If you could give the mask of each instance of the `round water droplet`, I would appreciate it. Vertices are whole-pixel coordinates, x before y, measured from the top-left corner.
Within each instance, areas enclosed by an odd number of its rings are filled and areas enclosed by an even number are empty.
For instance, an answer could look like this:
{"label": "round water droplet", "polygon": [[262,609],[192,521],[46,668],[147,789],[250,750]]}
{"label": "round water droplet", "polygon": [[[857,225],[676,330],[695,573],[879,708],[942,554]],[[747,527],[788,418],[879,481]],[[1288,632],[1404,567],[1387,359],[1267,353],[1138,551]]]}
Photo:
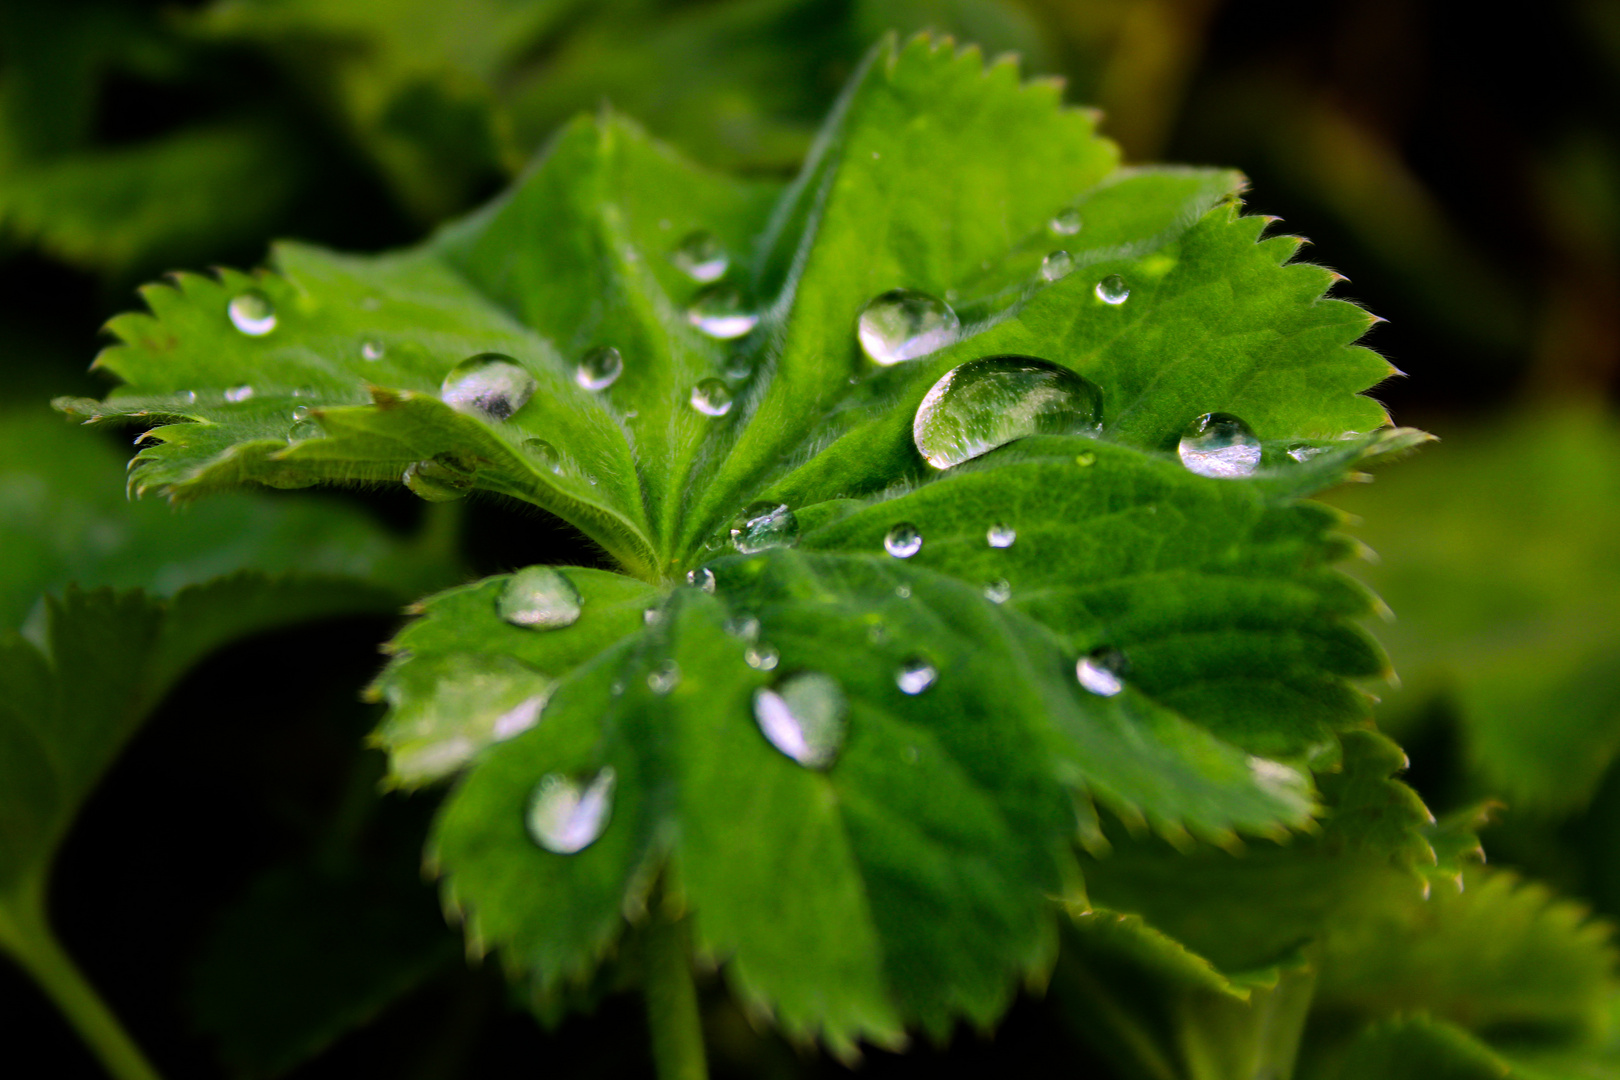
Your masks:
{"label": "round water droplet", "polygon": [[1041,264],[1040,271],[1041,277],[1048,282],[1054,282],[1070,274],[1074,268],[1073,259],[1067,251],[1059,250],[1052,252],[1045,256]]}
{"label": "round water droplet", "polygon": [[757,503],[746,508],[730,529],[731,544],[742,554],[752,554],[771,548],[796,546],[799,536],[799,527],[797,517],[785,504]]}
{"label": "round water droplet", "polygon": [[402,481],[410,490],[425,500],[433,502],[450,501],[464,496],[471,487],[475,476],[474,470],[450,454],[440,454],[434,458],[415,462],[407,466],[402,475]]}
{"label": "round water droplet", "polygon": [[900,585],[895,588],[894,592],[895,596],[901,599],[910,599],[912,595],[912,591],[909,585]]}
{"label": "round water droplet", "polygon": [[923,546],[924,538],[920,531],[911,523],[898,523],[889,530],[884,539],[884,548],[891,556],[904,559],[914,556]]}
{"label": "round water droplet", "polygon": [[691,324],[710,337],[720,340],[730,340],[744,336],[757,326],[759,315],[748,308],[739,292],[728,286],[714,286],[697,295],[688,311],[688,318]]}
{"label": "round water droplet", "polygon": [[556,569],[546,566],[530,566],[511,575],[497,601],[497,611],[501,618],[514,625],[538,630],[557,629],[573,625],[580,617],[582,600],[573,583]]}
{"label": "round water droplet", "polygon": [[1208,413],[1197,418],[1184,433],[1178,445],[1179,458],[1188,469],[1200,475],[1219,478],[1241,478],[1253,474],[1260,463],[1262,449],[1260,441],[1244,421],[1228,414]]}
{"label": "round water droplet", "polygon": [[227,389],[223,396],[227,402],[238,403],[249,400],[254,396],[255,390],[253,386],[245,384]]}
{"label": "round water droplet", "polygon": [[537,386],[535,378],[511,357],[500,353],[481,353],[460,362],[446,375],[441,388],[441,399],[457,411],[495,421],[505,421],[529,402]]}
{"label": "round water droplet", "polygon": [[324,429],[318,420],[308,417],[305,409],[306,416],[295,420],[289,429],[287,439],[289,443],[299,443],[324,436]]}
{"label": "round water droplet", "polygon": [[677,661],[667,658],[646,675],[646,682],[649,689],[657,695],[665,695],[672,691],[679,683],[681,678],[681,671]]}
{"label": "round water droplet", "polygon": [[243,334],[254,337],[263,336],[274,330],[277,324],[277,318],[273,304],[265,294],[256,290],[251,290],[235,296],[228,304],[229,319],[235,328]]}
{"label": "round water droplet", "polygon": [[713,595],[716,591],[716,577],[711,568],[703,567],[688,572],[687,581],[689,585],[699,588],[704,592]]}
{"label": "round water droplet", "polygon": [[563,471],[560,455],[554,446],[545,440],[537,438],[524,439],[523,446],[528,452],[532,453],[542,466],[554,474],[561,475]]}
{"label": "round water droplet", "polygon": [[734,637],[747,642],[757,641],[760,631],[760,624],[757,618],[747,613],[739,613],[727,619],[724,625],[725,632]]}
{"label": "round water droplet", "polygon": [[291,412],[291,418],[295,423],[304,421],[310,418],[312,414],[311,409],[307,406],[297,406]]}
{"label": "round water droplet", "polygon": [[987,532],[987,541],[990,547],[1001,549],[1010,548],[1015,543],[1017,535],[1016,531],[1013,527],[999,523],[991,525]]}
{"label": "round water droplet", "polygon": [[780,655],[776,648],[768,644],[758,644],[749,646],[745,651],[744,658],[748,666],[757,670],[768,671],[774,670],[778,666]]}
{"label": "round water droplet", "polygon": [[985,598],[997,604],[1003,604],[1010,598],[1012,590],[1009,582],[1004,579],[987,584],[984,591]]}
{"label": "round water droplet", "polygon": [[619,351],[611,346],[600,346],[590,350],[583,355],[575,371],[575,382],[588,391],[601,391],[612,385],[623,373],[623,359]]}
{"label": "round water droplet", "polygon": [[731,391],[721,379],[711,377],[699,381],[692,389],[689,396],[689,402],[692,408],[707,416],[718,417],[726,415],[730,410],[733,400]]}
{"label": "round water droplet", "polygon": [[925,660],[915,657],[906,660],[896,673],[896,684],[902,692],[908,695],[919,695],[933,685],[937,677],[937,670]]}
{"label": "round water droplet", "polygon": [[1108,697],[1118,695],[1124,688],[1123,678],[1129,668],[1126,658],[1119,650],[1105,647],[1095,650],[1078,661],[1076,669],[1077,677],[1082,687],[1092,694]]}
{"label": "round water droplet", "polygon": [[368,339],[362,342],[360,349],[362,358],[367,361],[379,361],[386,355],[386,348],[381,341],[374,339]]}
{"label": "round water droplet", "polygon": [[935,469],[946,469],[1029,435],[1096,435],[1101,429],[1102,396],[1097,387],[1070,370],[1044,360],[1020,356],[994,356],[970,361],[946,373],[925,396],[913,421],[913,439],[918,450]]}
{"label": "round water droplet", "polygon": [[1065,236],[1076,235],[1082,227],[1082,220],[1078,211],[1072,208],[1063,211],[1051,219],[1048,226],[1054,234]]}
{"label": "round water droplet", "polygon": [[754,694],[754,712],[757,724],[769,742],[786,756],[809,768],[826,769],[834,763],[843,744],[846,728],[847,701],[837,681],[825,674],[806,672],[788,678],[772,689],[760,688]]}
{"label": "round water droplet", "polygon": [[1118,305],[1123,303],[1128,299],[1130,291],[1124,279],[1119,275],[1108,275],[1098,282],[1095,288],[1095,295],[1101,301],[1110,305]]}
{"label": "round water droplet", "polygon": [[698,231],[687,236],[671,253],[670,260],[680,271],[693,280],[700,283],[709,283],[719,280],[726,272],[729,266],[729,258],[716,237],[707,231]]}
{"label": "round water droplet", "polygon": [[960,328],[959,318],[949,305],[927,294],[907,289],[897,289],[881,294],[868,303],[859,316],[858,337],[861,348],[874,363],[887,366],[927,355],[950,343]]}
{"label": "round water droplet", "polygon": [[616,776],[612,767],[603,767],[587,785],[558,773],[547,774],[536,786],[530,798],[525,819],[529,835],[542,848],[557,854],[575,854],[596,841],[606,829],[610,817]]}

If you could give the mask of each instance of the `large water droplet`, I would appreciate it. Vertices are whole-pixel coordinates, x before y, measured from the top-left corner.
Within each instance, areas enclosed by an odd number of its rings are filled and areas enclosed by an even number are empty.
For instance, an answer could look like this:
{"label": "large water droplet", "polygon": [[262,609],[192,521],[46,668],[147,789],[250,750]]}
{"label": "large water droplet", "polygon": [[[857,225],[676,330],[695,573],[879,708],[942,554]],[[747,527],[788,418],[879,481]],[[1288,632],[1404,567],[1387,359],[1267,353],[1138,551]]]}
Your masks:
{"label": "large water droplet", "polygon": [[497,601],[497,610],[501,618],[514,625],[540,630],[563,628],[572,625],[580,618],[582,599],[572,582],[556,569],[546,566],[531,566],[512,574]]}
{"label": "large water droplet", "polygon": [[890,528],[884,538],[884,548],[892,556],[903,559],[912,557],[922,548],[924,539],[920,531],[911,523],[899,523]]}
{"label": "large water droplet", "polygon": [[896,684],[902,692],[908,695],[918,695],[933,685],[937,677],[937,670],[925,660],[915,657],[906,660],[896,673]]}
{"label": "large water droplet", "polygon": [[1051,219],[1049,227],[1054,234],[1065,236],[1078,234],[1082,226],[1082,219],[1077,209],[1072,208],[1063,211]]}
{"label": "large water droplet", "polygon": [[238,331],[246,335],[256,337],[265,335],[274,330],[277,324],[277,318],[273,304],[265,294],[256,290],[251,290],[235,296],[228,304],[229,319]]}
{"label": "large water droplet", "polygon": [[999,523],[991,525],[987,532],[987,541],[990,547],[1001,549],[1010,548],[1015,543],[1017,535],[1016,531],[1013,527]]}
{"label": "large water droplet", "polygon": [[808,672],[789,677],[772,689],[760,688],[754,695],[755,718],[763,734],[782,753],[808,768],[823,769],[830,767],[837,757],[845,737],[847,702],[838,681],[824,674]]}
{"label": "large water droplet", "polygon": [[718,378],[711,377],[701,380],[693,386],[689,396],[689,402],[692,407],[706,416],[717,417],[726,415],[730,410],[733,400],[732,394],[725,382]]}
{"label": "large water droplet", "polygon": [[1184,433],[1178,445],[1179,458],[1188,469],[1200,475],[1219,478],[1238,478],[1253,475],[1260,462],[1262,449],[1260,441],[1244,421],[1228,414],[1208,413],[1197,418]]}
{"label": "large water droplet", "polygon": [[670,260],[680,271],[693,280],[700,283],[709,283],[719,280],[726,272],[729,266],[728,256],[714,235],[705,231],[698,231],[687,236],[671,253]]}
{"label": "large water droplet", "polygon": [[460,362],[446,375],[441,388],[441,399],[456,410],[494,421],[503,421],[509,418],[527,403],[535,391],[537,384],[534,376],[507,355],[490,352],[476,355]]}
{"label": "large water droplet", "polygon": [[897,289],[882,294],[868,303],[858,318],[858,338],[862,349],[874,363],[887,366],[924,356],[950,343],[961,326],[958,317],[949,305],[929,295],[911,290]]}
{"label": "large water droplet", "polygon": [[712,595],[716,592],[716,577],[712,569],[705,567],[688,571],[687,578],[688,584]]}
{"label": "large water droplet", "polygon": [[752,554],[771,548],[796,546],[799,536],[799,527],[797,517],[785,504],[757,503],[745,509],[731,528],[730,536],[733,546],[742,554]]}
{"label": "large water droplet", "polygon": [[1115,696],[1124,689],[1123,678],[1129,668],[1126,658],[1119,650],[1105,647],[1097,649],[1080,659],[1076,668],[1077,678],[1082,687],[1091,693],[1101,696]]}
{"label": "large water droplet", "polygon": [[1041,277],[1048,282],[1053,282],[1059,280],[1072,272],[1074,268],[1073,259],[1067,251],[1058,250],[1052,252],[1045,256],[1041,264],[1040,271]]}
{"label": "large water droplet", "polygon": [[1108,275],[1098,282],[1094,291],[1098,299],[1107,304],[1116,306],[1125,302],[1129,298],[1130,290],[1124,279],[1119,275]]}
{"label": "large water droplet", "polygon": [[402,475],[402,481],[413,492],[425,500],[433,502],[450,501],[464,496],[471,487],[474,479],[474,470],[449,454],[440,454],[434,458],[415,462],[407,466]]}
{"label": "large water droplet", "polygon": [[759,315],[748,308],[739,292],[728,286],[714,286],[697,295],[688,311],[688,318],[691,324],[710,337],[720,340],[730,340],[744,336],[758,324]]}
{"label": "large water droplet", "polygon": [[612,767],[603,767],[587,785],[558,773],[547,774],[533,790],[526,813],[526,825],[530,836],[541,847],[558,854],[575,854],[596,841],[606,829],[610,817],[616,776]]}
{"label": "large water droplet", "polygon": [[545,440],[537,438],[529,438],[524,440],[523,447],[536,457],[540,464],[554,474],[561,475],[563,471],[560,455],[554,446]]}
{"label": "large water droplet", "polygon": [[1095,435],[1101,428],[1102,396],[1097,387],[1068,369],[1041,359],[1019,356],[995,356],[970,361],[946,373],[925,396],[913,421],[913,438],[918,451],[937,469],[948,469],[1019,438],[1040,434],[1065,435]]}
{"label": "large water droplet", "polygon": [[575,371],[575,382],[588,391],[601,391],[612,385],[623,373],[623,359],[619,351],[611,346],[600,346],[590,350],[583,355]]}
{"label": "large water droplet", "polygon": [[775,647],[765,643],[751,645],[745,650],[744,659],[749,666],[757,670],[768,671],[774,670],[778,665],[780,658],[779,652]]}
{"label": "large water droplet", "polygon": [[681,677],[681,669],[674,659],[666,659],[647,674],[646,681],[648,688],[660,696],[668,694],[679,684]]}

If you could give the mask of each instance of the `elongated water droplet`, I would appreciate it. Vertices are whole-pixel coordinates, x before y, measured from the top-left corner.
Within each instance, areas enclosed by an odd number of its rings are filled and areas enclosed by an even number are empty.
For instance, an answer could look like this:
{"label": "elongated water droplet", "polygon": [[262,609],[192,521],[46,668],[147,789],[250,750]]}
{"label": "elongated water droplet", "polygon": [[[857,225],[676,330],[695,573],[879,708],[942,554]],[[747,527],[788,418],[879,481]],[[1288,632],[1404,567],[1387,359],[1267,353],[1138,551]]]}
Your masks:
{"label": "elongated water droplet", "polygon": [[990,547],[1001,549],[1010,548],[1015,543],[1017,535],[1016,531],[1013,527],[999,523],[991,525],[987,532],[987,541]]}
{"label": "elongated water droplet", "polygon": [[1123,303],[1128,299],[1130,291],[1128,286],[1123,278],[1117,274],[1107,276],[1100,280],[1095,288],[1095,295],[1101,301],[1107,304],[1116,306]]}
{"label": "elongated water droplet", "polygon": [[1076,668],[1077,678],[1083,688],[1093,694],[1106,697],[1118,695],[1124,688],[1123,678],[1129,668],[1126,658],[1119,650],[1105,647],[1097,649],[1080,659]]}
{"label": "elongated water droplet", "polygon": [[688,584],[698,588],[704,592],[713,595],[716,591],[716,578],[712,569],[704,567],[689,571],[687,575]]}
{"label": "elongated water droplet", "polygon": [[1324,452],[1328,448],[1301,443],[1297,443],[1290,446],[1287,451],[1289,457],[1296,462],[1302,464]]}
{"label": "elongated water droplet", "polygon": [[545,440],[537,438],[529,438],[524,440],[523,445],[526,450],[533,454],[540,464],[554,474],[561,475],[563,471],[560,455],[554,446]]}
{"label": "elongated water droplet", "polygon": [[475,476],[474,470],[449,454],[440,454],[434,458],[415,462],[407,466],[401,479],[410,490],[425,500],[433,502],[450,501],[464,496],[471,487]]}
{"label": "elongated water droplet", "polygon": [[555,568],[537,565],[528,567],[512,574],[497,601],[497,610],[501,618],[514,625],[538,630],[557,629],[573,625],[581,615],[581,597],[572,582]]}
{"label": "elongated water droplet", "polygon": [[1097,387],[1070,370],[1044,360],[1020,356],[993,356],[970,361],[946,373],[925,396],[913,421],[913,439],[918,450],[935,469],[947,469],[1023,437],[1040,434],[1061,435],[1095,435],[1101,428],[1102,396]]}
{"label": "elongated water droplet", "polygon": [[874,363],[887,366],[924,356],[950,343],[960,328],[959,318],[949,305],[927,294],[907,289],[896,289],[879,295],[867,304],[858,318],[858,337],[862,350]]}
{"label": "elongated water droplet", "polygon": [[691,407],[703,414],[712,417],[720,417],[726,415],[730,410],[733,400],[732,394],[725,382],[718,378],[711,377],[699,381],[691,390],[689,400]]}
{"label": "elongated water droplet", "polygon": [[245,384],[227,389],[223,396],[227,402],[238,403],[249,400],[254,396],[255,390],[253,386]]}
{"label": "elongated water droplet", "polygon": [[1244,421],[1234,416],[1222,413],[1208,413],[1197,418],[1184,433],[1178,445],[1179,458],[1188,469],[1200,475],[1219,478],[1240,478],[1253,474],[1260,463],[1262,449],[1260,441]]}
{"label": "elongated water droplet", "polygon": [[611,346],[599,346],[588,351],[583,355],[575,371],[575,382],[588,391],[601,391],[612,385],[623,373],[623,360],[619,350]]}
{"label": "elongated water droplet", "polygon": [[914,556],[923,546],[924,538],[920,531],[911,523],[897,523],[886,533],[884,540],[884,548],[891,556],[904,559]]}
{"label": "elongated water droplet", "polygon": [[719,280],[726,272],[729,266],[729,258],[715,236],[707,231],[698,231],[687,236],[670,254],[671,261],[680,271],[693,280],[700,283],[709,283]]}
{"label": "elongated water droplet", "polygon": [[251,290],[235,296],[228,304],[228,313],[230,321],[239,332],[252,337],[264,336],[274,330],[277,324],[277,318],[273,304],[265,294],[256,290]]}
{"label": "elongated water droplet", "polygon": [[724,625],[724,629],[727,634],[746,642],[752,642],[757,641],[760,631],[760,624],[758,619],[751,614],[743,613],[738,613],[727,619]]}
{"label": "elongated water droplet", "polygon": [[806,672],[788,678],[772,689],[760,688],[754,695],[755,718],[763,734],[779,751],[800,764],[813,769],[827,769],[836,760],[845,737],[847,704],[842,688],[832,677],[820,673]]}
{"label": "elongated water droplet", "polygon": [[896,684],[903,693],[914,696],[920,694],[933,685],[937,677],[937,670],[925,660],[915,657],[906,660],[896,673]]}
{"label": "elongated water droplet", "polygon": [[1073,259],[1067,251],[1058,250],[1050,253],[1043,259],[1040,269],[1041,276],[1045,281],[1052,282],[1059,280],[1072,272],[1074,268]]}
{"label": "elongated water droplet", "polygon": [[744,658],[748,666],[757,670],[768,671],[774,670],[778,666],[780,655],[776,648],[768,644],[761,643],[749,646],[745,651]]}
{"label": "elongated water droplet", "polygon": [[677,662],[672,659],[666,659],[647,674],[646,679],[648,688],[660,696],[668,694],[679,684],[681,677],[681,671]]}
{"label": "elongated water droplet", "polygon": [[731,544],[742,554],[752,554],[771,548],[796,546],[799,536],[798,517],[784,504],[756,503],[745,509],[730,529]]}
{"label": "elongated water droplet", "polygon": [[363,359],[367,361],[379,361],[386,355],[386,348],[381,341],[374,339],[368,339],[362,342],[360,351]]}
{"label": "elongated water droplet", "polygon": [[1072,208],[1063,211],[1051,219],[1049,226],[1052,232],[1058,235],[1067,236],[1078,234],[1082,226],[1082,220],[1077,209]]}
{"label": "elongated water droplet", "polygon": [[985,587],[984,594],[987,599],[994,603],[1003,604],[1010,598],[1012,590],[1009,581],[1002,579],[991,583]]}
{"label": "elongated water droplet", "polygon": [[612,767],[605,767],[587,784],[558,773],[547,774],[533,790],[526,813],[526,825],[530,836],[542,848],[557,854],[577,853],[595,842],[606,829],[611,813],[616,776]]}
{"label": "elongated water droplet", "polygon": [[459,363],[446,375],[441,388],[441,399],[457,411],[496,421],[507,420],[529,401],[537,387],[536,378],[509,356],[494,352],[475,355]]}
{"label": "elongated water droplet", "polygon": [[730,286],[713,286],[697,296],[688,310],[688,318],[691,324],[710,337],[720,340],[730,340],[744,336],[757,326],[759,315],[748,308],[739,292]]}

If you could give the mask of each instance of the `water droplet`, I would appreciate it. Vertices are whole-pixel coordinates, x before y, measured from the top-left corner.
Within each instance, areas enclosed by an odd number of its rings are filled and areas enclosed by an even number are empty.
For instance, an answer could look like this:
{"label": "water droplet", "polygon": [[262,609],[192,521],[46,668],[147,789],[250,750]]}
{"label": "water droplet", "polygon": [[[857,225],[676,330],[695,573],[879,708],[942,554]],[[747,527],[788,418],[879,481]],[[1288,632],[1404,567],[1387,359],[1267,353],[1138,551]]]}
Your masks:
{"label": "water droplet", "polygon": [[1048,282],[1054,282],[1070,274],[1074,268],[1073,259],[1067,251],[1059,250],[1050,253],[1043,258],[1040,268],[1041,277]]}
{"label": "water droplet", "polygon": [[909,585],[900,585],[895,588],[894,592],[895,596],[901,599],[910,599],[912,595],[912,591]]}
{"label": "water droplet", "polygon": [[558,773],[547,774],[533,790],[526,813],[526,825],[530,836],[541,847],[556,854],[571,854],[579,852],[597,840],[605,830],[609,820],[616,777],[612,767],[603,767],[587,785]]}
{"label": "water droplet", "polygon": [[383,343],[375,339],[368,339],[362,342],[360,349],[362,358],[367,361],[378,361],[386,355],[386,349]]}
{"label": "water droplet", "polygon": [[672,691],[679,683],[681,678],[681,671],[677,662],[672,659],[666,659],[646,675],[646,681],[648,688],[656,694],[665,695]]}
{"label": "water droplet", "polygon": [[245,384],[227,389],[223,396],[227,402],[238,403],[249,400],[254,396],[255,390],[253,386]]}
{"label": "water droplet", "polygon": [[1104,647],[1097,649],[1080,659],[1076,668],[1077,678],[1083,688],[1093,694],[1109,697],[1119,694],[1124,688],[1123,678],[1128,668],[1128,663],[1123,653],[1116,649]]}
{"label": "water droplet", "polygon": [[813,769],[826,769],[834,763],[843,743],[846,727],[847,702],[837,681],[823,673],[807,672],[790,677],[771,689],[761,688],[754,694],[754,714],[761,731],[774,747],[800,764]]}
{"label": "water droplet", "polygon": [[1095,295],[1101,301],[1110,305],[1118,305],[1123,303],[1128,299],[1130,291],[1128,286],[1123,278],[1118,274],[1105,276],[1095,287]]}
{"label": "water droplet", "polygon": [[540,630],[563,628],[574,624],[580,617],[582,600],[575,586],[559,570],[546,566],[530,566],[511,575],[497,601],[497,610],[501,618],[514,625]]}
{"label": "water droplet", "polygon": [[987,532],[987,541],[990,547],[1001,549],[1009,548],[1015,543],[1017,535],[1016,531],[1013,527],[999,523],[991,525]]}
{"label": "water droplet", "polygon": [[799,525],[795,514],[784,504],[756,503],[745,509],[730,529],[731,544],[742,554],[752,554],[771,548],[796,546],[799,536]]}
{"label": "water droplet", "polygon": [[475,474],[473,469],[449,454],[440,454],[433,458],[415,462],[407,466],[402,475],[402,481],[410,490],[425,500],[432,502],[450,501],[464,496],[471,487]]}
{"label": "water droplet", "polygon": [[1184,433],[1178,445],[1179,458],[1188,469],[1200,475],[1219,478],[1236,478],[1248,476],[1255,472],[1261,458],[1261,443],[1244,421],[1228,414],[1208,413],[1197,418]]}
{"label": "water droplet", "polygon": [[896,673],[896,684],[902,692],[908,695],[919,695],[933,685],[937,677],[937,670],[925,660],[913,657],[906,660]]}
{"label": "water droplet", "polygon": [[600,346],[590,350],[583,355],[575,371],[575,382],[587,391],[601,391],[612,385],[623,373],[623,360],[619,350],[611,346]]}
{"label": "water droplet", "polygon": [[752,645],[745,650],[744,658],[748,666],[757,670],[768,671],[774,670],[778,665],[780,657],[779,651],[774,647],[768,644]]}
{"label": "water droplet", "polygon": [[915,446],[935,469],[947,469],[1023,437],[1040,434],[1059,435],[1095,435],[1101,430],[1102,394],[1098,388],[1069,369],[1035,358],[1019,356],[994,356],[970,361],[947,372],[925,396],[912,423]]}
{"label": "water droplet", "polygon": [[716,577],[711,568],[703,567],[688,572],[687,577],[688,584],[701,589],[703,592],[713,595],[716,591]]}
{"label": "water droplet", "polygon": [[311,408],[302,405],[294,408],[291,412],[291,418],[295,423],[304,421],[310,418],[312,414]]}
{"label": "water droplet", "polygon": [[1301,443],[1297,443],[1290,446],[1287,451],[1289,457],[1297,463],[1304,463],[1324,452],[1328,448]]}
{"label": "water droplet", "polygon": [[985,598],[997,604],[1003,604],[1010,598],[1012,590],[1009,581],[1002,579],[986,585],[984,592]]}
{"label": "water droplet", "polygon": [[731,391],[721,379],[711,377],[699,381],[690,391],[689,402],[692,407],[706,416],[717,417],[726,415],[730,410],[733,400]]}
{"label": "water droplet", "polygon": [[277,324],[277,318],[273,304],[265,294],[255,289],[235,296],[228,304],[229,319],[238,331],[246,335],[256,337],[263,336],[274,330]]}
{"label": "water droplet", "polygon": [[671,253],[670,260],[680,271],[693,280],[700,283],[709,283],[719,280],[726,272],[729,266],[729,258],[716,237],[707,231],[698,231],[687,236]]}
{"label": "water droplet", "polygon": [[298,443],[322,437],[325,433],[323,428],[319,422],[313,419],[306,419],[293,423],[288,432],[287,439],[289,443]]}
{"label": "water droplet", "polygon": [[536,378],[509,356],[491,352],[476,355],[460,362],[446,375],[441,388],[441,399],[457,411],[495,421],[505,421],[529,402],[537,386]]}
{"label": "water droplet", "polygon": [[725,632],[731,636],[747,642],[757,641],[760,631],[760,624],[757,618],[747,613],[739,613],[728,618],[724,625]]}
{"label": "water droplet", "polygon": [[1082,220],[1078,211],[1072,208],[1063,211],[1051,219],[1049,226],[1052,232],[1058,235],[1068,236],[1077,234],[1082,226]]}
{"label": "water droplet", "polygon": [[560,455],[553,445],[543,439],[535,438],[524,439],[523,447],[537,458],[540,464],[554,474],[561,475],[563,471]]}
{"label": "water droplet", "polygon": [[859,316],[858,337],[862,350],[875,363],[886,366],[917,358],[933,352],[950,343],[961,326],[958,317],[947,304],[929,295],[911,290],[897,289],[883,293],[868,303]]}
{"label": "water droplet", "polygon": [[529,698],[496,717],[492,727],[492,734],[497,741],[504,741],[533,728],[539,721],[542,712],[549,698],[549,694],[541,694]]}
{"label": "water droplet", "polygon": [[922,548],[924,539],[920,531],[911,523],[898,523],[889,530],[883,541],[885,550],[892,556],[903,559],[912,557]]}
{"label": "water droplet", "polygon": [[730,340],[744,336],[757,326],[759,316],[745,305],[743,298],[737,290],[728,286],[714,286],[697,295],[688,311],[688,318],[691,324],[710,337],[720,340]]}
{"label": "water droplet", "polygon": [[649,607],[644,609],[643,616],[644,625],[651,627],[661,626],[664,621],[664,614],[661,609],[654,607]]}

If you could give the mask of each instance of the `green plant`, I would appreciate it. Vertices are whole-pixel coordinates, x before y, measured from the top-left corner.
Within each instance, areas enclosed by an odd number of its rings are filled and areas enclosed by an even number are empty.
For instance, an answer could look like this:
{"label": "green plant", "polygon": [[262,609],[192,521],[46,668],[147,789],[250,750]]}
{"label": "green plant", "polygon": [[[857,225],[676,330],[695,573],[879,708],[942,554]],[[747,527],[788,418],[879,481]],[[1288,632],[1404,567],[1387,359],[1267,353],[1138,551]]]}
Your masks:
{"label": "green plant", "polygon": [[[151,313],[120,316],[98,365],[127,384],[106,400],[59,403],[89,421],[151,424],[129,483],[179,502],[239,485],[404,484],[430,502],[486,491],[548,510],[596,543],[605,566],[531,567],[428,596],[371,691],[391,707],[377,734],[400,788],[454,779],[429,839],[429,860],[474,953],[494,947],[539,1014],[551,1018],[626,980],[643,985],[660,1075],[704,1074],[693,967],[719,965],[730,993],[788,1035],[842,1054],[997,1021],[1020,986],[1051,985],[1086,1038],[1127,1074],[1151,1077],[1375,1076],[1392,1058],[1541,1076],[1601,1063],[1613,982],[1603,929],[1539,889],[1471,869],[1481,886],[1429,902],[1463,881],[1478,813],[1436,822],[1396,774],[1404,755],[1373,727],[1361,681],[1388,674],[1383,654],[1357,624],[1377,601],[1333,566],[1356,552],[1339,514],[1306,498],[1423,441],[1361,393],[1394,370],[1356,342],[1372,317],[1325,294],[1335,279],[1239,208],[1240,175],[1215,169],[1123,169],[1089,113],[1062,108],[1052,83],[1020,84],[1015,66],[924,38],[880,45],[850,83],[799,178],[785,187],[701,173],[611,113],[568,125],[508,195],[413,250],[364,259],[283,243],[264,273],[185,276],[143,290]],[[1503,959],[1461,982],[1449,973],[1487,942]]]}

